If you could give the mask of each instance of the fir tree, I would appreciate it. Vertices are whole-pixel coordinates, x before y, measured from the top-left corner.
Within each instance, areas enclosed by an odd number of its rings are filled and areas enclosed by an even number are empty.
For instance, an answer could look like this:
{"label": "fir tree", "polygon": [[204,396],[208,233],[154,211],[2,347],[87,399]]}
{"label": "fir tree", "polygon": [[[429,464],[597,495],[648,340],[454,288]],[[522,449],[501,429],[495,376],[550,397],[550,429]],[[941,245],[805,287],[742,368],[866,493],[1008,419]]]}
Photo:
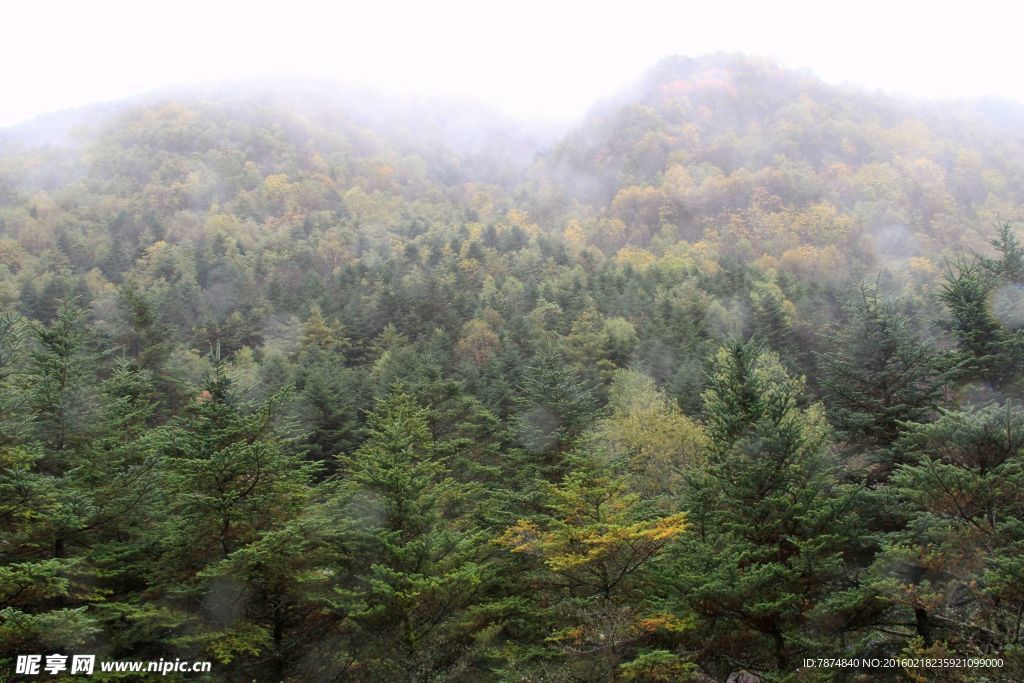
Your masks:
{"label": "fir tree", "polygon": [[1011,228],[1005,224],[991,243],[1001,255],[998,259],[958,256],[949,266],[940,297],[952,316],[952,327],[968,378],[987,382],[1000,391],[1009,391],[1019,379],[1024,366],[1024,329],[1019,328],[1019,314],[999,317],[993,306],[997,294],[1010,294],[1009,307],[1019,310],[1021,303],[1018,287],[1022,284],[1021,267],[1024,251]]}
{"label": "fir tree", "polygon": [[1023,669],[1017,654],[1024,643],[1024,590],[1024,510],[1021,493],[1024,488],[1024,412],[1016,402],[945,412],[933,423],[909,425],[899,445],[906,452],[908,462],[897,469],[892,480],[892,496],[909,520],[905,529],[890,536],[887,547],[875,562],[873,586],[892,607],[888,622],[914,624],[910,629],[903,627],[906,640],[917,637],[926,648],[940,643],[962,656],[1002,656],[1013,665],[1004,674]]}
{"label": "fir tree", "polygon": [[945,386],[951,381],[953,372],[940,354],[916,335],[906,317],[899,312],[895,303],[880,296],[877,287],[860,282],[856,293],[847,303],[847,323],[833,333],[831,341],[834,351],[819,355],[820,365],[824,374],[822,385],[829,418],[843,439],[853,447],[868,449],[875,461],[870,479],[885,478],[891,469],[888,450],[900,435],[902,422],[924,420],[934,413],[942,400]]}
{"label": "fir tree", "polygon": [[276,566],[258,566],[242,581],[233,578],[229,568],[245,561],[234,556],[301,516],[313,492],[311,481],[317,468],[304,460],[293,444],[279,436],[274,426],[288,395],[276,395],[257,405],[247,405],[236,396],[221,360],[215,359],[214,371],[186,417],[158,434],[156,447],[162,462],[160,477],[159,525],[156,529],[155,560],[149,570],[155,604],[145,606],[134,618],[143,634],[143,625],[161,624],[161,648],[215,657],[221,664],[241,666],[246,659],[270,650],[270,661],[276,661],[284,654],[273,649],[280,645],[259,601],[271,597],[248,590],[279,570]]}
{"label": "fir tree", "polygon": [[745,670],[771,679],[783,677],[797,667],[802,656],[829,651],[825,623],[831,618],[830,595],[849,586],[847,555],[867,542],[855,511],[856,491],[837,482],[835,462],[827,446],[828,431],[820,407],[799,408],[802,381],[788,377],[773,354],[764,352],[752,341],[721,349],[715,359],[711,385],[704,395],[708,444],[706,465],[691,472],[683,496],[691,528],[659,568],[658,602],[684,619],[694,613],[699,619],[691,646],[698,649],[697,661],[713,675],[724,677],[730,671]]}
{"label": "fir tree", "polygon": [[417,405],[411,396],[395,388],[375,406],[367,421],[368,440],[352,455],[342,458],[339,487],[334,500],[345,525],[345,547],[338,560],[346,573],[333,603],[346,615],[345,634],[362,671],[359,680],[382,680],[395,677],[411,681],[430,681],[442,675],[451,676],[469,667],[479,638],[485,637],[489,624],[483,617],[474,615],[474,606],[482,601],[492,579],[485,534],[467,521],[452,515],[464,488],[446,476],[429,428],[427,411]]}
{"label": "fir tree", "polygon": [[526,450],[535,454],[561,453],[569,450],[597,413],[597,404],[591,388],[580,379],[558,354],[551,353],[542,355],[536,364],[528,368],[518,393],[517,401],[520,409],[518,423],[518,439]]}
{"label": "fir tree", "polygon": [[93,390],[93,374],[96,369],[97,360],[84,321],[84,312],[72,300],[62,299],[57,302],[56,316],[49,325],[37,325],[32,328],[35,346],[30,353],[30,360],[26,380],[28,386],[27,403],[33,413],[34,435],[46,449],[47,457],[45,464],[55,472],[64,472],[73,464],[74,450],[86,440],[93,419],[96,403]]}
{"label": "fir tree", "polygon": [[14,444],[21,440],[28,421],[21,399],[23,388],[24,345],[27,329],[20,316],[8,313],[0,314],[0,447]]}

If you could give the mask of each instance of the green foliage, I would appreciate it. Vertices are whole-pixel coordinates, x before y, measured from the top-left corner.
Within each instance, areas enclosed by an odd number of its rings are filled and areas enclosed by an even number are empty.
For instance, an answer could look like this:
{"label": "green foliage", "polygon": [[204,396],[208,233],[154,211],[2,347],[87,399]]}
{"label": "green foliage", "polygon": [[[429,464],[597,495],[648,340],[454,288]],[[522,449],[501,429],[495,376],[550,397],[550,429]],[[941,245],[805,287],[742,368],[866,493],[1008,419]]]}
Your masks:
{"label": "green foliage", "polygon": [[[516,680],[595,681],[828,677],[799,667],[802,656],[999,655],[1007,662],[1000,672],[943,671],[950,679],[1021,678],[1020,401],[1024,332],[1021,239],[1007,223],[987,242],[982,230],[999,216],[1020,220],[1021,143],[998,114],[971,102],[938,106],[852,93],[756,59],[719,55],[665,60],[624,96],[597,108],[560,140],[447,105],[389,101],[304,87],[174,97],[112,106],[75,135],[75,147],[4,144],[0,150],[0,669],[18,652],[93,651],[121,659],[213,659],[216,680]],[[853,277],[878,272],[876,287]],[[728,342],[753,335],[765,346]]]}
{"label": "green foliage", "polygon": [[1022,358],[1024,358],[1024,329],[1021,329],[1019,288],[1021,284],[1020,268],[1021,248],[1011,228],[1004,225],[998,237],[991,242],[1001,254],[1000,260],[980,258],[969,259],[962,255],[951,263],[940,296],[952,315],[953,330],[971,378],[989,383],[999,390],[1011,390],[1020,379]]}
{"label": "green foliage", "polygon": [[335,505],[343,510],[347,551],[343,559],[348,577],[339,585],[332,603],[346,614],[347,638],[363,679],[374,680],[400,675],[411,680],[428,681],[447,671],[460,671],[468,667],[488,624],[477,608],[493,579],[491,563],[486,556],[486,535],[469,521],[452,515],[465,488],[447,478],[428,424],[427,411],[417,405],[412,397],[397,387],[377,404],[367,420],[367,440],[355,453],[342,459],[341,474]]}
{"label": "green foliage", "polygon": [[586,426],[597,412],[597,405],[591,389],[557,354],[546,354],[539,358],[537,364],[527,367],[522,384],[518,388],[517,403],[519,407],[518,440],[527,451],[536,454],[562,453],[569,449],[582,434]]}
{"label": "green foliage", "polygon": [[803,383],[788,376],[775,357],[753,342],[735,343],[716,354],[711,384],[704,396],[708,445],[706,465],[691,472],[682,496],[692,528],[661,566],[657,591],[659,603],[683,617],[694,612],[698,617],[697,661],[714,671],[720,666],[736,666],[765,676],[780,677],[793,669],[801,657],[831,648],[824,623],[833,618],[830,600],[847,585],[848,553],[866,543],[866,534],[856,514],[857,492],[836,479],[836,462],[827,447],[828,434],[820,406],[798,407]]}
{"label": "green foliage", "polygon": [[665,650],[655,650],[643,653],[631,661],[620,665],[623,681],[639,681],[647,683],[680,683],[697,679],[695,668],[693,664],[684,662],[679,656]]}
{"label": "green foliage", "polygon": [[26,381],[28,406],[33,414],[33,425],[36,438],[46,447],[51,460],[50,465],[56,472],[67,468],[65,450],[73,450],[86,439],[94,405],[90,373],[94,371],[94,363],[83,319],[85,313],[71,300],[59,300],[57,304],[55,319],[47,325],[38,325],[32,330],[36,347],[31,351]]}
{"label": "green foliage", "polygon": [[1018,404],[1005,403],[945,412],[933,423],[909,425],[900,445],[912,458],[893,475],[892,492],[908,517],[907,527],[894,535],[875,565],[876,587],[897,611],[909,613],[924,646],[944,641],[960,655],[997,653],[1010,659],[1022,636],[1019,615],[1024,608],[1021,580],[1024,575],[1024,524],[1022,520],[1021,487],[1024,483],[1024,413]]}
{"label": "green foliage", "polygon": [[956,370],[933,346],[921,340],[894,302],[881,296],[877,287],[861,282],[847,304],[847,322],[832,335],[831,343],[835,350],[821,355],[819,360],[824,376],[822,383],[830,420],[844,440],[855,447],[882,451],[868,476],[872,479],[887,476],[891,470],[890,455],[885,452],[901,435],[902,423],[922,421],[934,415]]}

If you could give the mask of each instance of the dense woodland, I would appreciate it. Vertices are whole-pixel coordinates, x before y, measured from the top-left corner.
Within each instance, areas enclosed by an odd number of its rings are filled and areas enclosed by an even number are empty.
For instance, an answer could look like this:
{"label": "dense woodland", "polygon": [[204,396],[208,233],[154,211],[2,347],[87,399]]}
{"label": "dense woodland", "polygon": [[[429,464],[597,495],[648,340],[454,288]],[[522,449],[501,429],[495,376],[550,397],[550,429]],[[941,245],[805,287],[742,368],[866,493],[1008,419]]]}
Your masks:
{"label": "dense woodland", "polygon": [[[633,87],[600,103],[569,132],[535,131],[470,106],[303,86],[167,93],[0,131],[0,677],[10,676],[17,653],[96,653],[109,659],[212,659],[214,681],[1020,681],[1024,672],[1024,108],[993,101],[919,103],[832,85],[762,60],[721,55],[661,62]],[[1002,657],[1000,669],[805,669],[803,657]]]}

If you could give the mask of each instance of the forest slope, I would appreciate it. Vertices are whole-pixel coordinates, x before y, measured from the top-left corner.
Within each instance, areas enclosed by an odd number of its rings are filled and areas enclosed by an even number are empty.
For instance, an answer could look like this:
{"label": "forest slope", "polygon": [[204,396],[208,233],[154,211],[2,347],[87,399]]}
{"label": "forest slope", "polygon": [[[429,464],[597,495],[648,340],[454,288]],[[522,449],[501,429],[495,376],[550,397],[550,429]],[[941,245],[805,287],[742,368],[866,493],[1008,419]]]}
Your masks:
{"label": "forest slope", "polygon": [[[802,670],[805,657],[987,657],[983,680],[1019,680],[1024,673],[1024,502],[1024,252],[1016,225],[1024,221],[1024,120],[1017,106],[998,102],[922,103],[831,85],[760,59],[717,55],[664,60],[629,90],[600,103],[571,130],[555,136],[460,103],[394,98],[312,84],[162,93],[0,130],[0,679],[18,653],[95,652],[107,659],[213,660],[212,680],[649,681],[834,678],[835,672]],[[977,668],[942,671],[954,680],[980,680]],[[860,667],[845,680],[877,680],[878,671]]]}

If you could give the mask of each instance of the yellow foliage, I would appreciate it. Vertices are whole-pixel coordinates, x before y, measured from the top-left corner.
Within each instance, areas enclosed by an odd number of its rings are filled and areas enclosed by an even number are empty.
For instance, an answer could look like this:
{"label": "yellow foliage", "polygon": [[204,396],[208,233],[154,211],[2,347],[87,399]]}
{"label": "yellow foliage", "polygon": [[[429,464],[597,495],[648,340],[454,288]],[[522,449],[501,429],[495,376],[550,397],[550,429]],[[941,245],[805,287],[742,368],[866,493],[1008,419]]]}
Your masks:
{"label": "yellow foliage", "polygon": [[266,177],[264,180],[264,187],[271,196],[276,196],[284,194],[289,190],[291,185],[286,174],[275,174]]}
{"label": "yellow foliage", "polygon": [[520,520],[501,535],[496,542],[512,551],[533,556],[549,571],[560,575],[570,583],[606,596],[613,590],[622,590],[621,580],[652,558],[668,543],[686,530],[686,514],[682,512],[656,517],[644,512],[649,509],[641,496],[627,491],[622,478],[585,469],[571,473],[559,486],[548,485],[549,499],[547,506],[549,513],[542,523],[530,520]]}
{"label": "yellow foliage", "polygon": [[531,222],[528,215],[524,212],[518,209],[513,208],[508,211],[506,215],[509,221],[521,228],[532,237],[537,237],[540,233],[540,227],[535,223]]}
{"label": "yellow foliage", "polygon": [[609,394],[610,415],[599,421],[595,429],[588,434],[586,445],[594,452],[607,458],[626,457],[632,485],[638,492],[649,497],[668,494],[678,489],[683,472],[701,462],[707,443],[705,434],[699,425],[688,417],[645,374],[631,370],[619,370],[615,373]]}
{"label": "yellow foliage", "polygon": [[633,627],[639,632],[645,634],[652,634],[660,631],[672,633],[680,633],[685,632],[692,628],[692,624],[671,613],[660,613],[638,620]]}
{"label": "yellow foliage", "polygon": [[500,339],[487,322],[479,319],[468,321],[463,327],[463,334],[456,346],[457,355],[462,360],[471,362],[479,367],[485,364],[500,348]]}
{"label": "yellow foliage", "polygon": [[925,257],[916,257],[911,257],[907,260],[910,270],[917,273],[922,273],[933,274],[938,272],[938,269],[934,263],[929,259]]}
{"label": "yellow foliage", "polygon": [[567,243],[574,248],[579,249],[586,245],[586,236],[578,220],[571,220],[565,229],[563,235]]}
{"label": "yellow foliage", "polygon": [[624,247],[618,251],[615,258],[618,263],[625,264],[629,264],[639,270],[644,270],[657,260],[656,256],[646,249],[635,247]]}

